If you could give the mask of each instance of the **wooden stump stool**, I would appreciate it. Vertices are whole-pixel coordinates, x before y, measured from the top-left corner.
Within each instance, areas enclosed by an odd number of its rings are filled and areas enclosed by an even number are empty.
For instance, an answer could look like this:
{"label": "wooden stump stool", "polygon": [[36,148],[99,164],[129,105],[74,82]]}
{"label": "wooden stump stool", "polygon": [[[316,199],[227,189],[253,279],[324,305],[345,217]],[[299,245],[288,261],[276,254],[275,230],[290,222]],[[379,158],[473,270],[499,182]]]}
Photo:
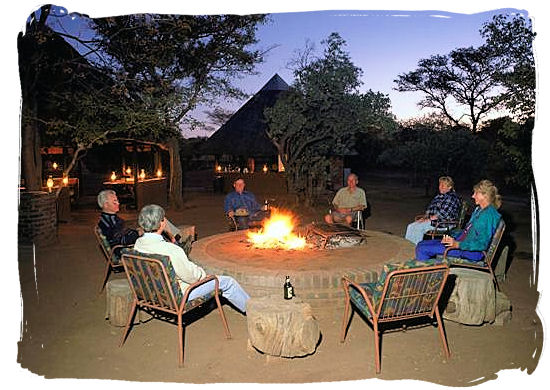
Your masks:
{"label": "wooden stump stool", "polygon": [[290,300],[285,300],[281,297],[269,297],[251,298],[248,302],[246,307],[249,342],[254,348],[268,355],[284,357],[299,357],[313,353],[320,337],[320,331],[318,322],[313,315],[310,305],[295,297]]}
{"label": "wooden stump stool", "polygon": [[[125,277],[124,279],[114,279],[107,282],[106,287],[106,309],[105,318],[108,319],[111,325],[121,327],[126,326],[132,305],[133,297],[128,281]],[[136,314],[137,317],[139,315],[139,311]]]}
{"label": "wooden stump stool", "polygon": [[496,314],[496,293],[494,284],[491,275],[486,272],[470,269],[456,268],[452,268],[450,274],[456,276],[454,287],[443,315],[445,319],[469,325],[480,325],[486,322],[494,322]]}

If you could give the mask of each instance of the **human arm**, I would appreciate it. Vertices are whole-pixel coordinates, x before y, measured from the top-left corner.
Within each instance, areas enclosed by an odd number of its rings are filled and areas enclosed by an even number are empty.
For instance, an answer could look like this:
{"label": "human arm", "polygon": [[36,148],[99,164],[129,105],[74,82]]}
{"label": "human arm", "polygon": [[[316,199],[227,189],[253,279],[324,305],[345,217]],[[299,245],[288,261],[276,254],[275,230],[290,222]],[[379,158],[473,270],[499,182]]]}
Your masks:
{"label": "human arm", "polygon": [[171,243],[166,242],[165,245],[169,245],[170,259],[177,277],[187,284],[192,284],[206,276],[205,270],[201,267],[190,261],[182,248],[178,246]]}

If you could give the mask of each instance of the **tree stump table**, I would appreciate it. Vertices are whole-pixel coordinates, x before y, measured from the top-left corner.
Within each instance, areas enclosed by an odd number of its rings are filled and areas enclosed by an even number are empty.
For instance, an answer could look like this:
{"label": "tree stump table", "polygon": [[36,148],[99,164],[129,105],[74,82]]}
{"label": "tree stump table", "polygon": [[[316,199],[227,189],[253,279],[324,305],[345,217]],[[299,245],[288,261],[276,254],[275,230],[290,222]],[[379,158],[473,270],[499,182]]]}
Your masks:
{"label": "tree stump table", "polygon": [[290,300],[285,300],[280,296],[267,296],[259,298],[250,298],[246,307],[249,344],[259,351],[272,356],[287,357],[299,357],[308,355],[314,352],[320,337],[320,331],[318,323],[312,312],[310,305],[295,297]]}
{"label": "tree stump table", "polygon": [[511,305],[510,301],[504,293],[496,290],[491,275],[487,272],[472,269],[460,268],[452,268],[450,274],[455,276],[455,282],[453,290],[449,297],[448,303],[443,315],[445,319],[468,325],[480,325],[484,323],[489,323],[499,325],[503,325],[511,319]]}
{"label": "tree stump table", "polygon": [[[113,279],[107,282],[106,287],[106,308],[105,319],[108,319],[110,324],[114,326],[121,327],[126,326],[132,305],[133,297],[128,281],[125,277],[124,279]],[[136,316],[139,317],[139,310]]]}

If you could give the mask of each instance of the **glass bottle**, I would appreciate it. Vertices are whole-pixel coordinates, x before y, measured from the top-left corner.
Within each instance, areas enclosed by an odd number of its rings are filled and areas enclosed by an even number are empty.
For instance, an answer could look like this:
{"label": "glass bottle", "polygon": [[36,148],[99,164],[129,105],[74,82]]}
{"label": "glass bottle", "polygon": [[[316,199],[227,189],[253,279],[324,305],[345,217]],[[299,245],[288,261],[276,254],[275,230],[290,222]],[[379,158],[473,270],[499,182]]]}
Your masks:
{"label": "glass bottle", "polygon": [[290,282],[290,277],[286,275],[286,279],[284,285],[284,299],[290,299],[294,296],[294,292],[292,284]]}

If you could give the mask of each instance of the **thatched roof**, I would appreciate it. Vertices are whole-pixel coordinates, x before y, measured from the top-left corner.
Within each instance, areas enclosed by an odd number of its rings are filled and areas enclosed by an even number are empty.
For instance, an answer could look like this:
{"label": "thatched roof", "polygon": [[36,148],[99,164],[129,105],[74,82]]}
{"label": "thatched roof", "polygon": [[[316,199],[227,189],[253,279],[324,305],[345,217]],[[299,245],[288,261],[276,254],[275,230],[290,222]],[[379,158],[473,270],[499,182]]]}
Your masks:
{"label": "thatched roof", "polygon": [[265,108],[272,107],[277,100],[280,94],[289,88],[288,84],[276,73],[253,97],[249,100],[223,125],[207,140],[201,151],[205,154],[210,154],[219,155],[223,154],[248,157],[271,156],[277,156],[277,150],[266,134],[266,124],[264,116],[264,112]]}

